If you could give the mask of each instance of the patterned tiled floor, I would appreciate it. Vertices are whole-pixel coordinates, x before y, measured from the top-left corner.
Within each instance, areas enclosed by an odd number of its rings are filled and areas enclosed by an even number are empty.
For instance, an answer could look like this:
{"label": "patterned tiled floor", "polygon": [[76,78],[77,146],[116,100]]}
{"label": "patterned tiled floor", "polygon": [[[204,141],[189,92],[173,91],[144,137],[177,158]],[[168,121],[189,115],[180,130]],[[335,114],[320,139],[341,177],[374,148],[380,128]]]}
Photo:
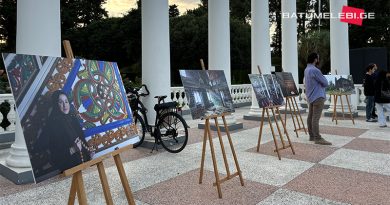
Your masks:
{"label": "patterned tiled floor", "polygon": [[[138,205],[169,204],[259,204],[263,205],[278,204],[390,204],[390,128],[379,128],[377,123],[368,123],[359,118],[355,120],[355,125],[349,120],[340,120],[337,126],[329,117],[322,117],[320,132],[325,139],[332,142],[332,146],[315,145],[303,131],[299,132],[299,139],[293,132],[293,125],[290,118],[287,124],[288,129],[296,154],[292,155],[291,148],[281,151],[282,160],[278,160],[269,126],[265,125],[259,152],[256,151],[259,129],[258,122],[242,120],[242,115],[247,113],[250,108],[241,108],[236,111],[235,116],[237,120],[244,123],[244,129],[233,132],[231,134],[244,180],[245,186],[241,186],[238,176],[221,184],[223,198],[219,200],[216,187],[211,184],[215,181],[213,166],[209,148],[207,148],[203,183],[199,184],[199,171],[202,146],[201,142],[203,131],[196,128],[198,121],[188,120],[190,127],[190,142],[184,150],[178,154],[168,153],[162,150],[151,153],[149,149],[142,148],[131,150],[123,154],[124,167]],[[15,185],[0,176],[0,204],[66,204],[70,185],[70,178],[61,178],[57,177],[39,184]],[[89,204],[106,204],[96,168],[90,168],[83,174]],[[106,160],[105,164],[110,187],[115,204],[128,204],[115,166],[112,160]],[[227,175],[216,133],[213,132],[218,170],[220,177]],[[223,137],[230,171],[235,172],[235,166],[226,136]],[[304,120],[307,114],[303,114]]]}

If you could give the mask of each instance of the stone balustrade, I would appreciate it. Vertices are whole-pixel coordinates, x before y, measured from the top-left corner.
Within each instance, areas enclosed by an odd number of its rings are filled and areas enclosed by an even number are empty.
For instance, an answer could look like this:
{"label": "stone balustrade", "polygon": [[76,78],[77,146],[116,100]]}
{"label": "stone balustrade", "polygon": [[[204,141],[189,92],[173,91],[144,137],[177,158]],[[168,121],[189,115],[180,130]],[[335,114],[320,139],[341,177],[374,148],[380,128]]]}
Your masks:
{"label": "stone balustrade", "polygon": [[16,113],[14,108],[15,106],[14,98],[13,98],[12,94],[0,94],[0,145],[0,149],[7,148],[9,147],[14,140],[15,125],[15,121]]}
{"label": "stone balustrade", "polygon": [[[0,108],[1,113],[0,118],[0,143],[2,134],[6,133],[15,132],[15,110],[9,108],[13,108],[15,103],[12,94],[0,94]],[[246,105],[250,105],[252,98],[251,91],[252,93],[252,88],[251,84],[240,84],[236,85],[231,85],[231,94],[233,99],[233,103],[238,107]],[[171,100],[176,101],[179,103],[183,110],[189,110],[188,103],[183,87],[171,87]],[[355,84],[356,94],[351,96],[351,103],[354,109],[363,110],[365,109],[365,105],[364,101],[365,97],[363,92],[363,88],[361,84]],[[299,84],[299,100],[302,107],[307,107],[307,103],[303,84]],[[325,103],[326,105],[330,106],[330,98],[331,97],[327,96],[328,98]]]}

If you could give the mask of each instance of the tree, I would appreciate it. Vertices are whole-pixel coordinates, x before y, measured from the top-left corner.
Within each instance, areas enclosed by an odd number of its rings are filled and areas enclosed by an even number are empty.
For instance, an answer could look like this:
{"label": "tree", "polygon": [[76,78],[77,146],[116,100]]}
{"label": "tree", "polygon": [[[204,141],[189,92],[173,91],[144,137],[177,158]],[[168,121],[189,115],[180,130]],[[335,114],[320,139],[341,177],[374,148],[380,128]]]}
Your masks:
{"label": "tree", "polygon": [[248,21],[250,19],[251,5],[251,1],[249,0],[230,0],[229,4],[230,8],[230,13],[231,17],[237,19],[242,22],[244,23]]}
{"label": "tree", "polygon": [[323,30],[317,31],[310,31],[304,36],[300,39],[299,48],[298,65],[300,78],[298,82],[302,82],[304,70],[307,64],[307,56],[313,52],[317,52],[320,56],[320,67],[323,73],[330,73],[330,35],[329,30]]}
{"label": "tree", "polygon": [[176,17],[180,15],[180,13],[177,5],[175,4],[171,5],[169,7],[169,17]]}
{"label": "tree", "polygon": [[69,29],[79,27],[84,27],[94,21],[102,19],[108,17],[107,11],[101,6],[106,3],[106,0],[60,0],[61,13],[62,25],[62,29]]}
{"label": "tree", "polygon": [[16,0],[7,0],[5,1],[0,1],[0,50],[1,52],[5,51],[6,52],[15,52],[16,46]]}
{"label": "tree", "polygon": [[184,15],[173,18],[170,19],[170,36],[171,54],[170,52],[171,60],[171,77],[172,85],[180,85],[181,82],[178,70],[183,69],[200,69],[199,59],[203,58],[207,65],[208,51],[208,21],[207,10],[203,7],[199,7],[192,10],[188,10]]}
{"label": "tree", "polygon": [[272,58],[272,64],[275,65],[278,70],[281,68],[281,17],[281,1],[279,0],[271,0],[269,1],[269,5],[270,15],[269,13],[270,22],[275,28],[274,34],[273,34],[271,38],[272,38],[271,48],[272,50],[271,54]]}

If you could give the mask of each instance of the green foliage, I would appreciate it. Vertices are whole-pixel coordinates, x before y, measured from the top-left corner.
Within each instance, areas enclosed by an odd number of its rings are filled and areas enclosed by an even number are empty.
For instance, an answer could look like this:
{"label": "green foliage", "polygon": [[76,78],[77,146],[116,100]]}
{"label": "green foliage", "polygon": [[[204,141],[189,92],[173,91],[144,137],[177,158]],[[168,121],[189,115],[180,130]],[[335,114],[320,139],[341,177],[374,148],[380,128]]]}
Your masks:
{"label": "green foliage", "polygon": [[349,40],[351,49],[355,48],[368,47],[387,47],[390,56],[390,1],[386,0],[367,0],[363,1],[353,0],[348,1],[349,6],[351,6],[365,9],[365,12],[375,12],[375,19],[373,20],[367,19],[363,21],[363,26],[349,25]]}
{"label": "green foliage", "polygon": [[231,31],[230,37],[231,39],[230,43],[231,43],[230,47],[231,53],[231,78],[232,84],[236,84],[249,83],[248,73],[251,73],[251,28],[249,24],[242,21],[242,19],[232,17],[230,21]]}
{"label": "green foliage", "polygon": [[183,69],[200,69],[200,59],[204,59],[206,64],[208,57],[208,24],[207,11],[204,7],[196,9],[187,11],[185,15],[173,18],[170,19],[170,34],[171,54],[170,52],[171,60],[171,81],[173,86],[182,84],[181,82],[178,70]]}
{"label": "green foliage", "polygon": [[[15,52],[16,44],[16,0],[2,0],[4,1],[0,1],[0,44],[4,44],[0,46],[0,52]],[[1,43],[5,41],[5,44]]]}
{"label": "green foliage", "polygon": [[176,17],[180,15],[180,13],[177,5],[175,4],[171,5],[169,7],[169,17]]}
{"label": "green foliage", "polygon": [[62,29],[64,30],[80,27],[84,27],[88,25],[94,21],[100,20],[108,16],[107,12],[102,6],[107,0],[61,0],[60,3],[61,13]]}
{"label": "green foliage", "polygon": [[301,38],[299,45],[299,51],[298,62],[299,74],[300,78],[299,81],[302,82],[304,69],[306,68],[307,62],[307,56],[313,52],[317,52],[320,56],[320,67],[323,73],[328,73],[330,70],[330,34],[328,30],[321,30],[319,31],[311,31]]}

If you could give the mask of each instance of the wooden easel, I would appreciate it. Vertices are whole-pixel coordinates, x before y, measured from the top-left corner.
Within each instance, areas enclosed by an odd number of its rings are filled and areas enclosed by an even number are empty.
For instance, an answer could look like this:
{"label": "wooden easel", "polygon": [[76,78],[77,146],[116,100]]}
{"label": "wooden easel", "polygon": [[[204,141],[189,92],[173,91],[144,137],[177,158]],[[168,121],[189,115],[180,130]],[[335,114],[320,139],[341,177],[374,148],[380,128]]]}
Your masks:
{"label": "wooden easel", "polygon": [[73,59],[74,57],[70,42],[69,40],[63,40],[63,44],[65,52],[67,58],[71,58]]}
{"label": "wooden easel", "polygon": [[100,180],[102,184],[103,191],[105,198],[107,204],[112,205],[113,202],[106,175],[104,167],[103,160],[111,156],[113,157],[121,180],[125,193],[127,200],[130,205],[136,205],[125,173],[125,171],[119,154],[133,147],[129,145],[97,158],[86,162],[77,166],[64,171],[62,176],[72,176],[72,180],[68,202],[68,205],[74,205],[76,196],[78,196],[78,201],[80,205],[87,205],[87,199],[84,187],[83,179],[82,175],[82,171],[92,166],[97,165],[98,170],[99,174]]}
{"label": "wooden easel", "polygon": [[[295,152],[289,136],[284,122],[283,121],[280,114],[279,107],[281,106],[272,106],[264,108],[263,108],[262,112],[262,116],[261,118],[259,135],[258,140],[257,148],[257,152],[259,152],[262,134],[263,127],[264,123],[264,119],[265,111],[267,114],[268,122],[270,126],[273,137],[275,148],[274,152],[278,152],[277,153],[279,160],[281,160],[280,152],[279,151],[284,149],[291,148],[293,154],[295,155]],[[274,129],[272,124],[271,119],[269,112],[270,108],[271,109],[274,119],[275,124],[276,124],[280,139],[282,144],[281,148],[278,147],[278,144],[276,138]],[[277,116],[276,118],[275,114],[278,114],[281,122],[284,129],[284,133],[285,133],[288,140],[288,145],[286,145],[283,138],[282,133],[279,126]]]}
{"label": "wooden easel", "polygon": [[[229,180],[239,175],[241,186],[244,186],[244,183],[241,170],[240,169],[235,151],[230,134],[226,121],[225,116],[228,114],[223,114],[221,115],[216,115],[208,116],[205,120],[204,138],[203,139],[202,154],[200,171],[199,184],[202,184],[203,177],[204,163],[205,159],[206,145],[207,138],[209,139],[210,149],[212,158],[215,177],[216,181],[213,185],[217,187],[218,194],[219,198],[222,198],[221,183]],[[214,119],[217,130],[219,140],[226,170],[227,176],[224,178],[220,179],[217,165],[213,142],[211,132],[210,119]],[[222,117],[223,122],[233,156],[237,172],[231,174],[227,160],[221,133],[218,123],[218,117]],[[202,70],[207,70],[204,64],[203,59],[200,59],[200,62]]]}
{"label": "wooden easel", "polygon": [[[337,111],[336,107],[338,98],[340,98],[340,100],[342,112],[343,119],[345,120],[344,107],[342,97],[343,96],[347,97],[346,98],[349,111],[351,120],[352,120],[353,124],[355,124],[354,121],[353,115],[352,113],[350,104],[349,99],[349,95],[345,94],[331,94],[330,93],[331,99],[333,95],[333,102],[334,102],[333,106],[332,123],[335,119],[336,123],[336,125],[338,124],[337,117]],[[335,73],[337,76],[337,69],[335,69]]]}
{"label": "wooden easel", "polygon": [[[257,152],[259,152],[262,134],[263,127],[264,123],[264,119],[265,111],[267,114],[268,122],[272,133],[275,146],[275,148],[274,152],[278,152],[277,153],[279,160],[281,160],[280,152],[279,151],[284,149],[291,148],[293,154],[295,155],[295,152],[289,136],[287,131],[286,126],[281,117],[281,115],[279,109],[280,106],[271,106],[263,108],[262,112],[262,116],[261,118],[259,134],[257,148]],[[274,129],[272,124],[271,119],[269,112],[269,109],[271,109],[274,119],[274,121],[277,127],[280,139],[281,139],[282,147],[283,148],[279,148],[278,145],[276,138]],[[279,126],[277,117],[274,115],[276,114],[278,115],[284,129],[284,133],[285,133],[288,140],[288,145],[285,144],[282,133]],[[258,66],[259,74],[262,74],[259,64]]]}
{"label": "wooden easel", "polygon": [[[229,131],[226,123],[225,114],[223,114],[219,116],[216,115],[205,118],[205,125],[203,142],[202,153],[201,164],[200,171],[199,184],[202,184],[203,177],[204,163],[205,159],[206,145],[207,137],[209,141],[213,165],[216,182],[212,185],[217,187],[218,194],[219,198],[222,198],[221,183],[229,180],[239,175],[241,186],[244,186],[244,182],[235,151]],[[212,137],[211,132],[210,123],[210,119],[214,119],[217,130],[219,140],[226,170],[227,176],[224,178],[220,179],[217,164]],[[229,165],[228,164],[221,133],[218,123],[218,117],[222,117],[222,118],[227,135],[237,171],[234,173],[230,173]]]}
{"label": "wooden easel", "polygon": [[[130,145],[117,149],[112,152],[91,160],[69,169],[63,172],[63,176],[72,176],[72,180],[68,202],[68,205],[74,204],[76,196],[78,196],[78,201],[80,205],[87,205],[87,199],[84,187],[83,179],[82,175],[82,171],[92,166],[96,165],[97,167],[105,198],[107,204],[112,205],[113,202],[106,175],[104,167],[103,160],[111,156],[113,157],[121,180],[125,193],[127,200],[130,205],[135,205],[135,203],[125,172],[120,156],[122,152],[132,148],[134,145]],[[69,40],[64,40],[63,44],[67,59],[68,58],[74,58],[71,46]]]}
{"label": "wooden easel", "polygon": [[[285,124],[287,124],[287,116],[288,108],[291,115],[294,126],[294,131],[296,134],[297,139],[299,137],[298,132],[300,130],[304,130],[306,135],[307,133],[307,131],[299,109],[298,106],[298,105],[294,96],[289,96],[285,97],[286,102],[285,107]],[[298,128],[297,126],[296,124],[298,124]]]}
{"label": "wooden easel", "polygon": [[351,109],[351,108],[348,96],[349,97],[351,95],[343,94],[333,94],[329,95],[332,97],[333,96],[333,106],[332,123],[335,119],[336,123],[336,125],[338,124],[337,117],[337,111],[336,107],[338,99],[339,97],[340,99],[340,100],[342,112],[343,119],[345,119],[344,105],[343,103],[342,96],[345,96],[347,101],[348,108],[351,120],[352,120],[353,124],[355,124],[354,121],[353,115]]}
{"label": "wooden easel", "polygon": [[[297,138],[299,138],[298,131],[300,130],[304,130],[305,132],[305,134],[307,134],[307,130],[306,130],[298,105],[295,98],[296,97],[298,96],[289,96],[285,97],[286,102],[285,107],[285,124],[287,124],[287,115],[288,107],[293,121],[294,127],[294,131],[296,134]],[[284,72],[283,68],[282,67],[282,72]],[[298,124],[298,129],[296,125],[296,124]],[[295,121],[296,119],[297,123]],[[295,116],[295,120],[294,118]],[[302,127],[301,125],[302,123]]]}

